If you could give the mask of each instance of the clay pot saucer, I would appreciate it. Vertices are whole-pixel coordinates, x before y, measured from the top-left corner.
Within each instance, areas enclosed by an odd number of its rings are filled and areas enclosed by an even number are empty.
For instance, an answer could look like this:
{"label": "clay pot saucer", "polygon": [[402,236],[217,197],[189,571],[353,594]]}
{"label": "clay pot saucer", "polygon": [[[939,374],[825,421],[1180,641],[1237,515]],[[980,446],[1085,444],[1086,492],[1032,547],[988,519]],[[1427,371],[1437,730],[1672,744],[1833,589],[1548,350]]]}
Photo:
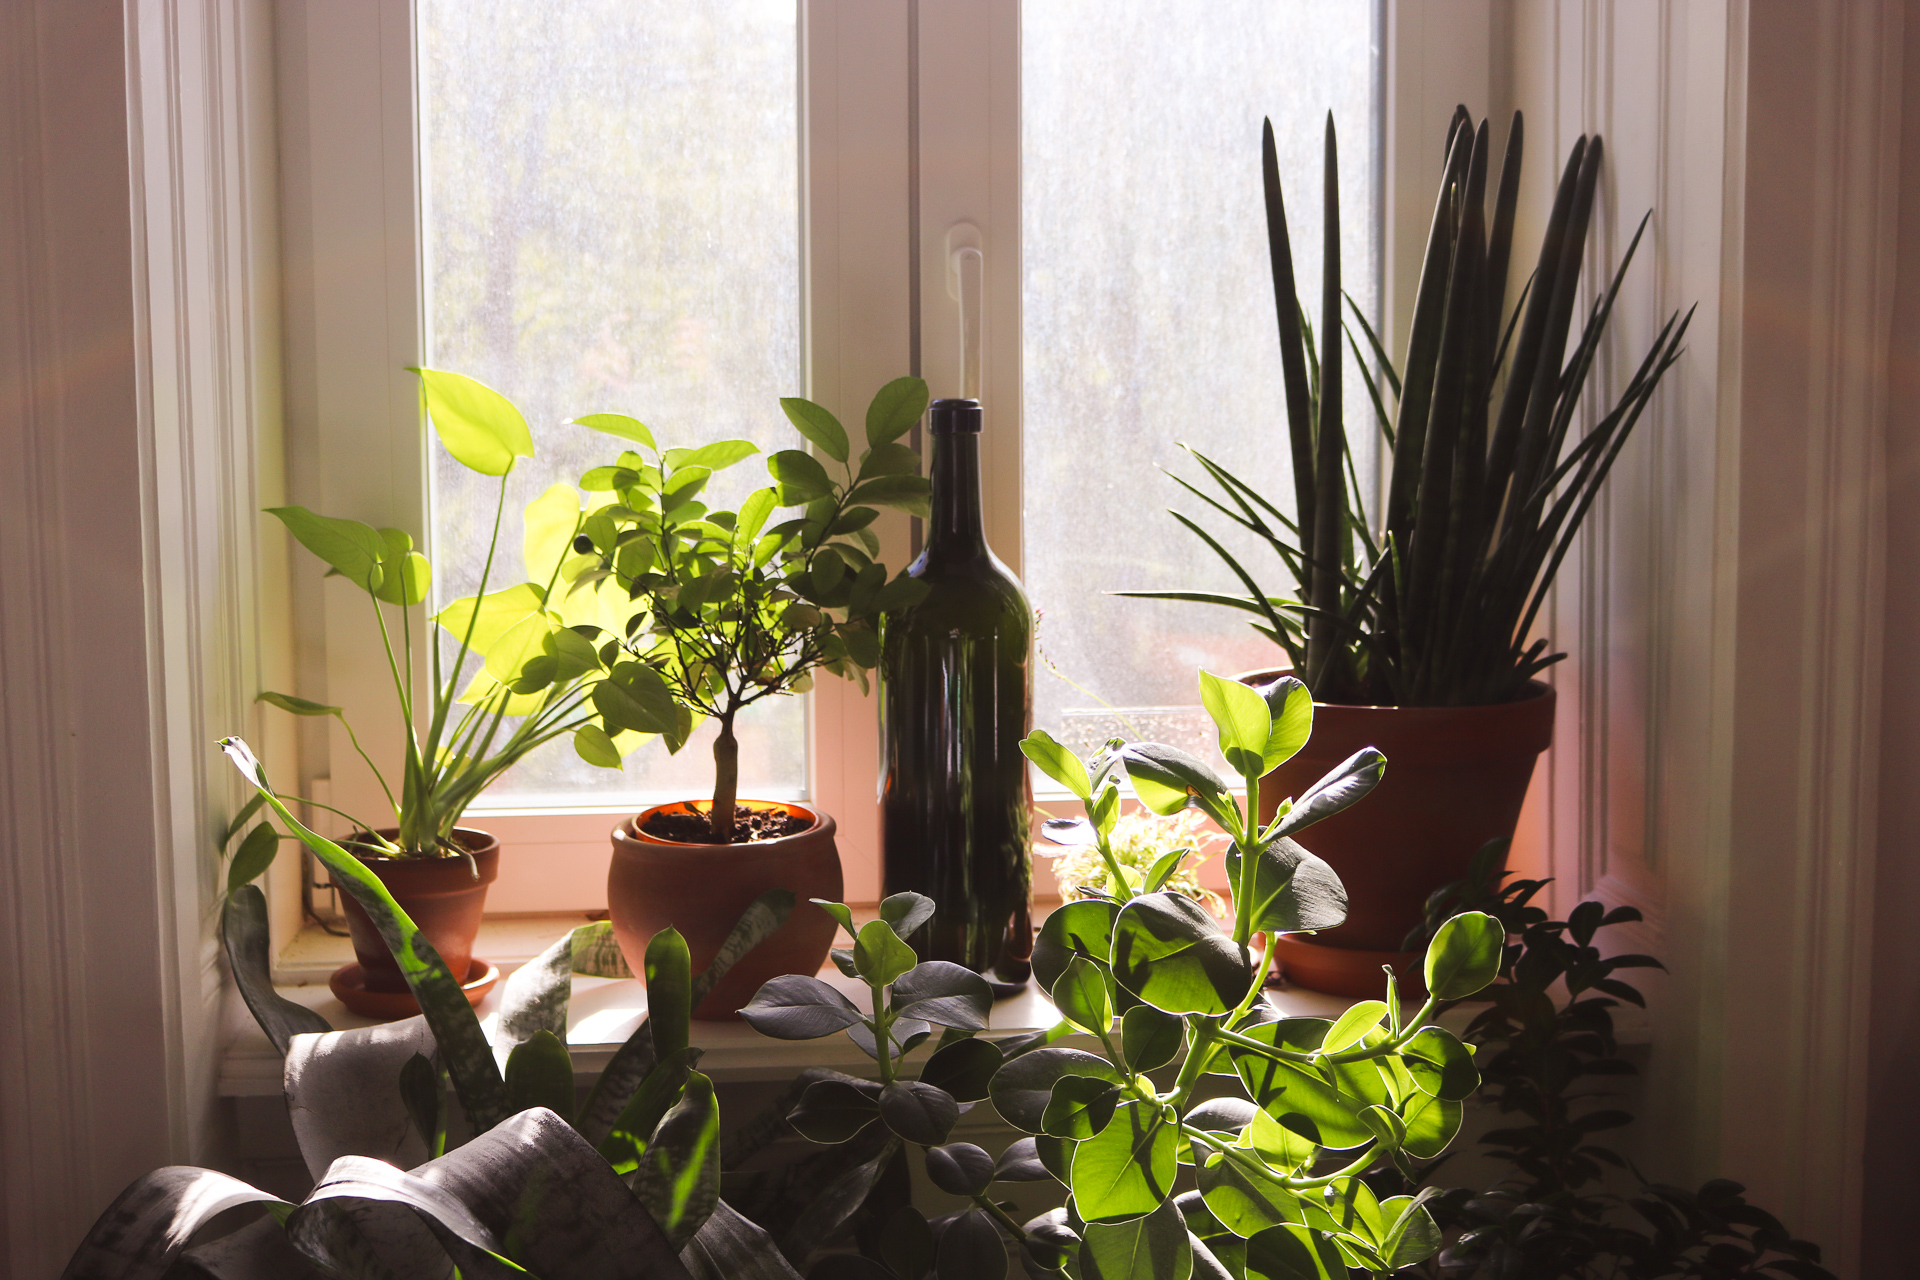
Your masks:
{"label": "clay pot saucer", "polygon": [[[363,1016],[386,1020],[398,1020],[418,1015],[421,1010],[411,991],[395,992],[368,990],[366,970],[358,963],[350,963],[335,971],[329,978],[329,989],[350,1011]],[[470,1005],[478,1006],[499,980],[499,972],[495,964],[474,956],[470,961],[467,979],[461,988]]]}

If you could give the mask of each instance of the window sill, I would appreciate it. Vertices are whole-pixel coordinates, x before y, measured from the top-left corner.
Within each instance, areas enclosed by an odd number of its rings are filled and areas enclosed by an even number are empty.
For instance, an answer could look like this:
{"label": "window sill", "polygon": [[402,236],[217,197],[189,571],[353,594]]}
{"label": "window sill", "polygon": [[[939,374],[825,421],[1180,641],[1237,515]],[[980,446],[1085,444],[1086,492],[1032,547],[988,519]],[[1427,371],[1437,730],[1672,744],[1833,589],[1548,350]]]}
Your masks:
{"label": "window sill", "polygon": [[[705,1050],[701,1068],[719,1083],[784,1080],[809,1067],[826,1067],[857,1075],[870,1074],[874,1064],[842,1034],[811,1041],[781,1041],[762,1036],[743,1022],[699,1022],[694,1027],[694,1040]],[[637,980],[574,977],[568,1037],[578,1081],[592,1081],[645,1017],[646,993]],[[376,1020],[350,1014],[325,985],[328,973],[351,958],[350,943],[310,928],[284,950],[274,973],[281,995],[319,1011],[337,1030],[370,1025]],[[225,1097],[264,1097],[282,1094],[283,1061],[253,1020],[235,990],[229,989],[223,1015],[226,1047],[221,1059],[218,1091]],[[585,920],[585,915],[493,917],[483,923],[476,951],[500,967],[503,977],[542,951],[555,938]],[[988,1039],[1007,1039],[1055,1025],[1059,1016],[1038,989],[1031,988],[994,1006]],[[1297,988],[1268,992],[1268,998],[1285,1016],[1339,1017],[1355,1000]],[[1616,1011],[1616,1035],[1621,1044],[1647,1044],[1650,1028],[1644,1011],[1627,1005]],[[829,966],[819,976],[865,1008],[868,991]],[[497,1022],[500,985],[477,1008],[489,1035]],[[1460,1032],[1481,1006],[1476,1004],[1454,1009],[1440,1021]],[[1066,1042],[1093,1048],[1085,1037]],[[924,1046],[911,1056],[915,1061],[930,1051]]]}

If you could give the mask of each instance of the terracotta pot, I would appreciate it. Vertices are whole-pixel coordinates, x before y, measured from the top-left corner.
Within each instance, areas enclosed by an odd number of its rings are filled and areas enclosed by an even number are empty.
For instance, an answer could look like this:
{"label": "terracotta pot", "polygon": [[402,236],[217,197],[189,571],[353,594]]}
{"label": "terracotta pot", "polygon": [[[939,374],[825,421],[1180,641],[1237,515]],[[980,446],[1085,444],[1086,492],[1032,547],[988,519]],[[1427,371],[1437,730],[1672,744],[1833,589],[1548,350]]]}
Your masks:
{"label": "terracotta pot", "polygon": [[[1488,840],[1513,837],[1537,756],[1551,744],[1555,702],[1553,688],[1534,680],[1532,696],[1510,703],[1464,707],[1374,707],[1316,703],[1312,737],[1301,752],[1262,781],[1260,807],[1265,822],[1283,797],[1299,795],[1362,747],[1375,746],[1387,757],[1385,776],[1372,793],[1351,808],[1302,832],[1299,843],[1334,866],[1349,894],[1348,921],[1334,930],[1281,939],[1278,953],[1293,979],[1313,989],[1358,997],[1381,995],[1383,961],[1418,981],[1419,957],[1398,951],[1408,932],[1422,921],[1426,897],[1439,886],[1466,877],[1472,857]],[[1277,671],[1243,675],[1250,684],[1273,678]]]}
{"label": "terracotta pot", "polygon": [[707,810],[710,801],[655,806],[615,828],[607,898],[617,943],[634,973],[643,974],[646,945],[655,933],[671,925],[686,938],[695,975],[707,968],[747,907],[762,893],[780,887],[793,892],[796,906],[784,925],[735,965],[693,1013],[702,1020],[732,1020],[766,980],[788,973],[815,974],[826,960],[837,927],[829,914],[809,904],[810,897],[839,902],[844,892],[833,817],[808,806],[785,802],[741,801],[754,807],[769,806],[815,820],[807,831],[778,839],[731,845],[695,844],[661,839],[638,830],[651,814],[669,808]]}
{"label": "terracotta pot", "polygon": [[[489,886],[497,876],[500,846],[494,835],[474,829],[456,828],[453,835],[473,855],[473,868],[465,858],[401,858],[361,857],[361,861],[376,874],[404,911],[425,934],[455,976],[465,983],[473,966],[473,949]],[[341,888],[338,896],[349,927],[358,963],[364,971],[364,990],[377,993],[408,993],[408,988],[397,964],[369,917],[348,892]],[[398,832],[388,828],[379,834],[391,840]],[[477,881],[471,872],[478,867]]]}

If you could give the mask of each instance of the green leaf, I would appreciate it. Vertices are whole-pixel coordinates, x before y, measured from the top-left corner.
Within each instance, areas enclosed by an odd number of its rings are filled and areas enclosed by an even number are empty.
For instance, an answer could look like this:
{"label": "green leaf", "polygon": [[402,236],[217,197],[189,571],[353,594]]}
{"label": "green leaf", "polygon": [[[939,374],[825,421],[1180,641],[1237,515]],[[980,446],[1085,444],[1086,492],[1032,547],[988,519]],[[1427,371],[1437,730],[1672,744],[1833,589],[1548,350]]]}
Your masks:
{"label": "green leaf", "polygon": [[490,476],[505,476],[519,457],[533,458],[535,451],[529,428],[519,410],[500,393],[465,375],[411,367],[421,377],[427,413],[443,445],[454,458],[473,471]]}
{"label": "green leaf", "polygon": [[[1274,836],[1261,843],[1253,884],[1252,929],[1265,932],[1305,932],[1332,928],[1345,921],[1348,901],[1346,889],[1331,866],[1286,836]],[[1239,883],[1240,859],[1237,850],[1229,849],[1225,861],[1231,884]]]}
{"label": "green leaf", "polygon": [[316,1011],[280,995],[273,985],[269,955],[269,934],[265,896],[256,885],[244,884],[229,893],[221,914],[221,939],[236,986],[258,1025],[284,1058],[294,1035],[311,1032],[324,1033],[334,1030],[328,1021]]}
{"label": "green leaf", "polygon": [[903,939],[909,938],[932,918],[937,907],[933,899],[914,892],[903,892],[890,895],[880,903],[878,915]]}
{"label": "green leaf", "polygon": [[678,728],[679,709],[664,679],[650,667],[636,662],[619,662],[607,678],[593,683],[589,700],[611,730],[668,735]]}
{"label": "green leaf", "polygon": [[[545,593],[532,583],[522,583],[513,587],[481,597],[467,597],[454,601],[435,615],[435,621],[457,641],[466,640],[475,653],[485,655],[498,640],[530,616],[538,615],[545,605]],[[471,638],[467,631],[471,624]]]}
{"label": "green leaf", "polygon": [[782,506],[801,505],[833,494],[835,487],[820,462],[807,452],[800,450],[783,450],[771,454],[767,460],[769,473],[779,484],[778,499]]}
{"label": "green leaf", "polygon": [[462,987],[428,939],[398,905],[373,872],[344,849],[302,825],[275,794],[255,756],[242,740],[228,737],[219,744],[249,783],[256,787],[287,829],[304,842],[335,880],[364,909],[395,959],[429,1024],[454,1083],[460,1101],[477,1128],[489,1128],[508,1114],[507,1091],[490,1047]]}
{"label": "green leaf", "polygon": [[577,755],[588,763],[603,768],[622,769],[622,759],[618,748],[605,730],[596,725],[586,724],[577,729],[573,736],[573,744]]}
{"label": "green leaf", "polygon": [[1177,748],[1155,743],[1127,743],[1121,752],[1121,760],[1141,802],[1154,812],[1163,816],[1171,815],[1189,807],[1198,807],[1226,826],[1233,822],[1226,814],[1233,809],[1226,782],[1208,766],[1190,754]]}
{"label": "green leaf", "polygon": [[1184,1042],[1185,1023],[1182,1019],[1147,1005],[1141,1005],[1126,1011],[1122,1018],[1122,1049],[1128,1065],[1135,1072],[1151,1071],[1172,1061],[1180,1052]]}
{"label": "green leaf", "polygon": [[1404,1144],[1406,1137],[1405,1124],[1396,1113],[1384,1106],[1376,1104],[1362,1109],[1359,1114],[1362,1121],[1366,1123],[1382,1146],[1389,1151],[1396,1151]]}
{"label": "green leaf", "polygon": [[1418,1092],[1406,1105],[1402,1118],[1407,1129],[1403,1149],[1407,1154],[1422,1160],[1434,1159],[1441,1155],[1459,1130],[1463,1114],[1461,1102],[1435,1097]]}
{"label": "green leaf", "polygon": [[944,1143],[959,1114],[957,1101],[938,1087],[921,1082],[896,1080],[883,1087],[878,1100],[882,1121],[900,1138],[928,1146]]}
{"label": "green leaf", "polygon": [[995,1109],[1010,1124],[1029,1133],[1043,1133],[1042,1121],[1055,1083],[1066,1075],[1081,1076],[1121,1083],[1121,1072],[1104,1058],[1079,1050],[1067,1048],[1042,1048],[1008,1059],[992,1078],[989,1093]]}
{"label": "green leaf", "polygon": [[[984,1031],[987,1027],[993,1001],[992,988],[983,977],[962,965],[944,961],[924,961],[893,981],[891,995],[892,1011],[896,1017],[921,1021],[970,1032]],[[859,963],[856,944],[855,966]]]}
{"label": "green leaf", "polygon": [[1386,1017],[1387,1007],[1383,1001],[1360,1001],[1351,1006],[1334,1023],[1321,1047],[1327,1054],[1336,1053],[1357,1044]]}
{"label": "green leaf", "polygon": [[1425,959],[1425,979],[1428,990],[1437,999],[1463,999],[1485,988],[1498,976],[1505,940],[1504,929],[1496,918],[1480,912],[1466,912],[1446,920],[1430,944]]}
{"label": "green leaf", "polygon": [[549,1030],[542,1029],[513,1049],[508,1058],[505,1079],[511,1104],[515,1111],[545,1106],[566,1120],[573,1115],[575,1094],[573,1066],[566,1045]]}
{"label": "green leaf", "polygon": [[1059,980],[1074,955],[1083,954],[1104,963],[1110,961],[1112,950],[1112,930],[1120,907],[1109,901],[1090,899],[1067,903],[1048,915],[1037,935],[1031,960],[1034,979],[1047,991]]}
{"label": "green leaf", "polygon": [[359,521],[320,516],[299,505],[267,509],[269,514],[275,515],[300,543],[350,582],[369,591],[377,591],[381,583],[380,561],[387,551],[386,543],[375,529]]}
{"label": "green leaf", "polygon": [[1246,1144],[1259,1155],[1269,1169],[1290,1175],[1313,1164],[1319,1150],[1311,1125],[1303,1123],[1296,1117],[1289,1117],[1290,1123],[1277,1120],[1265,1110],[1256,1110],[1246,1130]]}
{"label": "green leaf", "polygon": [[983,1210],[974,1207],[955,1218],[940,1236],[937,1247],[935,1274],[936,1280],[1005,1280],[1008,1269],[1006,1250],[998,1228]]}
{"label": "green leaf", "polygon": [[[656,1060],[621,1108],[598,1147],[602,1156],[623,1176],[635,1169],[652,1133],[666,1113],[681,1097],[692,1070],[703,1053],[698,1048],[688,1048],[666,1059]],[[583,1108],[583,1120],[595,1101],[590,1096],[588,1108]]]}
{"label": "green leaf", "polygon": [[1273,829],[1273,834],[1283,836],[1296,833],[1347,808],[1366,796],[1383,777],[1386,764],[1385,758],[1376,748],[1366,747],[1333,769],[1296,802]]}
{"label": "green leaf", "polygon": [[741,1017],[762,1034],[782,1039],[795,1040],[818,1038],[864,1021],[858,1009],[839,991],[816,978],[790,974],[775,978],[762,985],[751,1002],[740,1010]]}
{"label": "green leaf", "polygon": [[643,961],[649,1022],[656,1058],[663,1060],[687,1048],[690,1042],[690,1023],[692,1007],[690,951],[682,935],[670,926],[652,935],[647,945]]}
{"label": "green leaf", "polygon": [[1267,704],[1272,720],[1272,728],[1263,753],[1268,771],[1294,756],[1311,737],[1314,714],[1312,695],[1302,682],[1291,676],[1282,676],[1272,682],[1253,688]]}
{"label": "green leaf", "polygon": [[1189,1280],[1194,1268],[1194,1256],[1185,1220],[1170,1199],[1146,1215],[1124,1223],[1089,1223],[1081,1250],[1082,1272],[1097,1274],[1103,1280]]}
{"label": "green leaf", "polygon": [[1069,1075],[1056,1082],[1042,1117],[1043,1135],[1079,1141],[1090,1138],[1107,1126],[1120,1099],[1120,1086],[1105,1080]]}
{"label": "green leaf", "polygon": [[1199,674],[1202,703],[1217,729],[1220,749],[1233,771],[1243,777],[1261,777],[1271,768],[1265,762],[1265,749],[1273,726],[1267,702],[1250,687],[1235,680],[1225,679],[1203,670]]}
{"label": "green leaf", "polygon": [[855,965],[864,979],[879,986],[889,985],[913,968],[919,959],[914,951],[905,944],[885,920],[873,920],[862,926],[857,935],[853,949]]}
{"label": "green leaf", "polygon": [[1177,1169],[1178,1132],[1159,1105],[1133,1099],[1117,1107],[1110,1122],[1100,1133],[1078,1144],[1073,1155],[1070,1185],[1077,1209],[1088,1224],[1120,1221],[1152,1212],[1170,1198]]}
{"label": "green leaf", "polygon": [[654,1132],[640,1160],[633,1185],[634,1193],[677,1250],[683,1249],[716,1208],[720,1200],[721,1154],[718,1107],[711,1080],[700,1072],[690,1072],[679,1102],[670,1110]]}
{"label": "green leaf", "polygon": [[389,542],[389,551],[381,561],[381,584],[374,594],[384,602],[405,607],[423,603],[431,590],[431,570],[428,560],[410,550],[411,540],[403,531],[383,528],[377,531]]}
{"label": "green leaf", "polygon": [[971,1197],[985,1192],[994,1178],[995,1162],[992,1156],[982,1148],[974,1144],[962,1142],[933,1147],[925,1152],[925,1164],[929,1179],[942,1190],[955,1195]]}
{"label": "green leaf", "polygon": [[1122,986],[1148,1003],[1168,1013],[1219,1015],[1237,1007],[1254,979],[1247,949],[1236,945],[1198,903],[1182,895],[1165,891],[1136,897],[1121,910],[1114,925],[1112,971]]}
{"label": "green leaf", "polygon": [[921,1082],[941,1088],[963,1103],[978,1101],[988,1096],[992,1080],[1004,1061],[1000,1048],[991,1042],[970,1038],[951,1043],[939,1048],[929,1057],[920,1074]]}
{"label": "green leaf", "polygon": [[674,468],[675,474],[689,467],[700,467],[712,472],[724,469],[760,451],[758,446],[749,441],[736,439],[713,442],[695,449],[681,459]]}
{"label": "green leaf", "polygon": [[817,898],[808,900],[832,917],[840,927],[850,935],[858,934],[851,910],[842,903]]}
{"label": "green leaf", "polygon": [[1246,1252],[1246,1280],[1345,1280],[1348,1271],[1337,1247],[1330,1238],[1317,1234],[1305,1226],[1289,1223],[1265,1229],[1248,1240]]}
{"label": "green leaf", "polygon": [[[1230,1050],[1230,1058],[1250,1096],[1270,1115],[1315,1139],[1319,1144],[1337,1150],[1361,1146],[1371,1140],[1374,1132],[1357,1114],[1365,1106],[1389,1101],[1390,1095],[1375,1060],[1327,1066],[1331,1081],[1318,1070],[1235,1047]],[[1330,1025],[1319,1019],[1288,1019],[1241,1028],[1241,1035],[1301,1052],[1318,1047],[1318,1036],[1296,1034],[1302,1031],[1324,1033]],[[1289,1124],[1289,1117],[1303,1117],[1305,1125]]]}
{"label": "green leaf", "polygon": [[263,874],[271,865],[277,850],[279,837],[271,825],[263,822],[252,829],[234,855],[228,873],[227,890],[230,894]]}
{"label": "green leaf", "polygon": [[843,463],[849,459],[849,443],[846,431],[831,412],[814,402],[799,397],[782,397],[780,403],[785,414],[801,434],[830,458]]}
{"label": "green leaf", "polygon": [[1021,752],[1050,778],[1064,787],[1084,804],[1090,801],[1092,792],[1090,780],[1084,765],[1069,749],[1059,743],[1043,730],[1035,730],[1019,743]]}
{"label": "green leaf", "polygon": [[936,1248],[934,1236],[925,1216],[908,1204],[898,1206],[888,1219],[881,1232],[879,1243],[879,1259],[898,1280],[921,1280],[936,1266]]}
{"label": "green leaf", "polygon": [[609,413],[596,413],[569,420],[575,424],[642,444],[649,449],[657,450],[657,446],[649,428],[637,420],[625,415]]}
{"label": "green leaf", "polygon": [[1438,1190],[1426,1187],[1419,1196],[1396,1196],[1381,1203],[1381,1210],[1390,1225],[1382,1241],[1382,1251],[1391,1267],[1400,1268],[1416,1265],[1439,1251],[1445,1242],[1443,1236],[1423,1202]]}
{"label": "green leaf", "polygon": [[906,445],[895,443],[874,446],[863,458],[859,472],[860,478],[867,479],[885,475],[919,475],[921,459],[918,453]]}
{"label": "green leaf", "polygon": [[866,415],[866,432],[869,445],[876,450],[908,433],[925,412],[929,401],[929,390],[924,380],[908,376],[894,379],[880,388],[869,405]]}
{"label": "green leaf", "polygon": [[1474,1064],[1472,1051],[1449,1031],[1437,1026],[1428,1026],[1421,1029],[1400,1051],[1400,1056],[1418,1088],[1425,1093],[1451,1101],[1465,1101],[1479,1088],[1480,1076]]}
{"label": "green leaf", "polygon": [[416,1051],[402,1066],[399,1086],[408,1115],[428,1152],[432,1155],[444,1140],[442,1129],[444,1122],[444,1102],[439,1074],[428,1058]]}
{"label": "green leaf", "polygon": [[1084,1031],[1104,1036],[1111,1027],[1114,1015],[1113,1004],[1107,988],[1107,978],[1101,967],[1083,956],[1073,956],[1065,972],[1050,989],[1051,999],[1062,1017]]}
{"label": "green leaf", "polygon": [[804,1091],[798,1104],[787,1118],[792,1127],[810,1141],[821,1144],[837,1144],[846,1142],[879,1118],[878,1100],[881,1089],[879,1083],[861,1080],[831,1078],[812,1082]]}
{"label": "green leaf", "polygon": [[848,502],[893,508],[924,519],[930,516],[930,483],[917,475],[887,475],[864,480],[854,488],[848,496]]}

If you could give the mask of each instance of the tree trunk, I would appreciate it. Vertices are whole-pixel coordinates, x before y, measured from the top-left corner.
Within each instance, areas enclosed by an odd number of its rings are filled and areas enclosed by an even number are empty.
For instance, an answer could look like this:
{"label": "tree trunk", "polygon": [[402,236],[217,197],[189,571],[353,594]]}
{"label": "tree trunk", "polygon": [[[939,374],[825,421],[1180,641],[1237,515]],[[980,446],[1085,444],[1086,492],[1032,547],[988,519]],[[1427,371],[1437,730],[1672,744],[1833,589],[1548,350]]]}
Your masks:
{"label": "tree trunk", "polygon": [[713,749],[716,771],[715,789],[710,815],[710,822],[714,843],[725,844],[731,842],[735,821],[735,808],[738,786],[738,743],[733,731],[731,718],[721,719]]}

